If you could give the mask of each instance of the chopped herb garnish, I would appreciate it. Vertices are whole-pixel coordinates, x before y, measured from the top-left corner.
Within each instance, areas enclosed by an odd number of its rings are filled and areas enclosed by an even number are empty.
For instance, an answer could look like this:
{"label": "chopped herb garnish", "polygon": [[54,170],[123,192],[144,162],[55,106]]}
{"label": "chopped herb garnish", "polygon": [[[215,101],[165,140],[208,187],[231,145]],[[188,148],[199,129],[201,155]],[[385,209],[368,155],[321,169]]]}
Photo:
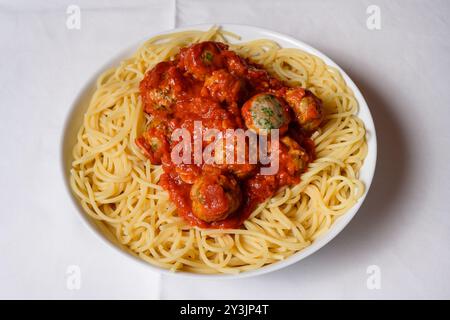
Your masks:
{"label": "chopped herb garnish", "polygon": [[157,151],[159,147],[159,141],[155,138],[153,139],[152,140],[150,145],[152,150],[153,151]]}
{"label": "chopped herb garnish", "polygon": [[265,118],[262,118],[258,120],[258,122],[259,126],[265,129],[274,129],[274,128],[273,124],[269,120]]}
{"label": "chopped herb garnish", "polygon": [[274,111],[271,109],[267,107],[264,107],[261,109],[263,113],[264,113],[268,116],[272,116],[274,115]]}
{"label": "chopped herb garnish", "polygon": [[211,52],[207,51],[204,54],[204,60],[208,62],[212,62],[213,58],[213,54]]}

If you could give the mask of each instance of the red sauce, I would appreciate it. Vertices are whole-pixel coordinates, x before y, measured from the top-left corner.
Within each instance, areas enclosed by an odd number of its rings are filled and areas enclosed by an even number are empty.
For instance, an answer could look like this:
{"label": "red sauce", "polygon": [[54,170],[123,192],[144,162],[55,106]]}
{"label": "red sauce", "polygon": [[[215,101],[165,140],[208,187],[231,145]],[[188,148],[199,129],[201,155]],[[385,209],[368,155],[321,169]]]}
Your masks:
{"label": "red sauce", "polygon": [[[140,85],[140,90],[145,112],[153,117],[151,128],[135,141],[153,164],[162,164],[164,172],[159,183],[169,194],[177,209],[177,213],[192,225],[204,228],[237,228],[245,221],[258,204],[272,196],[283,186],[297,184],[300,180],[300,174],[306,170],[308,162],[314,159],[314,145],[307,132],[295,121],[289,123],[289,130],[281,136],[290,138],[304,151],[301,166],[294,160],[288,145],[280,144],[279,155],[279,171],[273,175],[262,175],[259,170],[261,165],[234,164],[229,166],[210,164],[194,164],[176,165],[171,161],[170,153],[177,141],[171,141],[171,133],[178,128],[186,128],[193,136],[194,132],[194,121],[202,121],[203,130],[213,128],[223,131],[227,129],[247,129],[245,120],[241,114],[243,104],[258,93],[269,93],[282,99],[289,87],[271,75],[260,66],[240,57],[224,44],[215,42],[203,42],[186,48],[182,48],[174,60],[161,62],[147,72]],[[203,174],[208,176],[209,172],[232,174],[240,188],[242,198],[237,209],[225,218],[215,221],[206,221],[193,214],[191,195],[192,184]],[[207,196],[203,199],[212,210],[225,210],[227,200],[221,188],[209,187],[204,191]],[[202,141],[202,149],[208,144]]]}

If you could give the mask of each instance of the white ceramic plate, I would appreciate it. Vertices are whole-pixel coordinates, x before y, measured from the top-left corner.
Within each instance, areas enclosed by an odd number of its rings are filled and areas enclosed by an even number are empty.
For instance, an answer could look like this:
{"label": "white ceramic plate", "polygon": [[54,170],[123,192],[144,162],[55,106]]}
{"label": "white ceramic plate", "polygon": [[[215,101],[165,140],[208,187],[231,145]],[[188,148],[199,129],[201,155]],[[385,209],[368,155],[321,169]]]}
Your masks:
{"label": "white ceramic plate", "polygon": [[[118,244],[113,235],[107,233],[103,227],[85,214],[78,201],[72,193],[69,184],[69,180],[72,158],[72,149],[75,144],[77,131],[81,125],[83,116],[87,108],[90,99],[95,89],[95,82],[98,76],[108,68],[118,65],[121,60],[130,56],[146,39],[134,46],[119,53],[89,79],[77,96],[71,108],[67,118],[61,143],[62,159],[62,169],[67,188],[79,213],[90,229],[94,230],[101,239],[110,246],[120,251],[123,255],[133,259],[139,263],[143,263],[151,269],[167,274],[178,276],[215,279],[224,278],[240,278],[259,275],[280,269],[304,259],[324,246],[340,233],[355,215],[365,199],[373,178],[376,163],[377,147],[375,128],[368,106],[361,93],[355,84],[341,68],[323,53],[300,41],[288,36],[271,31],[256,27],[231,24],[220,24],[224,29],[235,33],[242,37],[241,41],[246,41],[264,38],[273,40],[283,47],[298,48],[320,57],[327,65],[334,66],[340,71],[348,86],[352,89],[359,104],[359,111],[358,116],[364,123],[367,132],[366,136],[368,147],[368,153],[360,172],[360,177],[366,188],[365,192],[355,205],[345,214],[336,220],[328,232],[316,239],[310,246],[282,261],[251,271],[241,273],[237,275],[201,275],[185,272],[178,272],[174,273],[162,268],[152,265],[133,255]],[[208,30],[213,25],[207,24],[175,29],[157,34],[149,35],[148,38],[159,34],[163,34],[186,30]]]}

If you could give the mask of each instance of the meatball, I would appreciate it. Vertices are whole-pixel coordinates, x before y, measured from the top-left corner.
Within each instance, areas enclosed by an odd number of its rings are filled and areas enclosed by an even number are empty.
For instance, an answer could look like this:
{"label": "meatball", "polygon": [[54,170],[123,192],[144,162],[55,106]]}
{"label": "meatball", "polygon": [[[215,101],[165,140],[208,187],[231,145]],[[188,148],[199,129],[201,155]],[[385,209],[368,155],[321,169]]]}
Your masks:
{"label": "meatball", "polygon": [[222,54],[224,57],[227,70],[234,75],[235,75],[242,78],[247,76],[248,69],[248,65],[247,61],[234,52],[229,50],[225,50]]}
{"label": "meatball", "polygon": [[[222,138],[215,143],[214,154],[214,165],[219,168],[227,170],[233,174],[240,179],[244,179],[248,177],[254,173],[257,167],[257,164],[250,163],[249,156],[249,152],[251,152],[248,141],[245,136],[240,142],[236,136],[231,137],[234,145],[230,145],[230,139]],[[226,157],[229,157],[233,153],[231,160]]]}
{"label": "meatball", "polygon": [[247,101],[243,106],[241,112],[246,124],[247,128],[251,129],[259,133],[265,133],[266,130],[275,129],[279,129],[281,135],[287,131],[290,120],[289,110],[284,101],[274,95],[267,93],[262,93],[254,96]]}
{"label": "meatball", "polygon": [[202,91],[202,95],[206,96],[210,96],[214,99],[220,102],[225,102],[229,104],[236,103],[240,101],[245,98],[246,91],[245,84],[244,80],[233,75],[227,71],[223,69],[215,71],[211,74],[211,76],[206,77]]}
{"label": "meatball", "polygon": [[320,125],[324,117],[322,109],[322,101],[318,98],[311,92],[302,88],[295,88],[293,89],[288,89],[285,94],[285,99],[290,106],[293,110],[295,114],[297,120],[301,127],[307,131],[313,131],[317,129]]}
{"label": "meatball", "polygon": [[265,70],[261,66],[253,64],[248,67],[246,78],[252,83],[253,90],[257,92],[266,91],[270,89],[275,90],[282,88],[282,83],[277,79],[273,77]]}
{"label": "meatball", "polygon": [[206,76],[210,74],[214,71],[224,67],[224,58],[221,53],[222,51],[227,49],[227,45],[217,42],[206,41],[204,42],[198,43],[186,48],[181,49],[179,59],[178,67],[189,73],[195,78],[199,80],[204,80]]}
{"label": "meatball", "polygon": [[193,184],[198,178],[201,174],[201,168],[198,166],[194,164],[187,164],[181,163],[183,164],[178,164],[175,169],[175,171],[178,175],[179,178],[185,183],[189,184]]}
{"label": "meatball", "polygon": [[273,77],[265,70],[263,66],[256,64],[242,58],[233,51],[225,50],[222,54],[225,59],[225,64],[228,71],[234,75],[238,76],[238,77],[247,79],[250,84],[251,84],[249,89],[253,92],[258,92],[265,91],[269,89],[278,89],[283,86],[282,82]]}
{"label": "meatball", "polygon": [[144,132],[141,136],[136,139],[136,144],[142,151],[145,156],[149,159],[152,164],[156,165],[160,165],[163,161],[163,157],[169,153],[169,145],[166,137],[163,131],[157,128],[150,128],[149,130]]}
{"label": "meatball", "polygon": [[203,175],[196,180],[191,189],[190,196],[192,203],[192,211],[195,216],[200,219],[207,222],[211,222],[223,220],[239,208],[242,198],[241,191],[235,178],[230,175],[225,175],[221,173],[211,173]]}
{"label": "meatball", "polygon": [[143,101],[145,112],[155,115],[166,115],[172,113],[172,107],[176,102],[179,96],[181,95],[187,90],[186,83],[181,73],[171,61],[159,63],[145,75],[144,79],[140,82],[140,90]]}
{"label": "meatball", "polygon": [[295,175],[303,171],[306,167],[309,161],[309,156],[305,151],[295,140],[288,136],[284,136],[281,140],[282,145],[281,148],[281,153],[281,157],[285,157],[279,161],[283,163],[282,164],[291,175]]}

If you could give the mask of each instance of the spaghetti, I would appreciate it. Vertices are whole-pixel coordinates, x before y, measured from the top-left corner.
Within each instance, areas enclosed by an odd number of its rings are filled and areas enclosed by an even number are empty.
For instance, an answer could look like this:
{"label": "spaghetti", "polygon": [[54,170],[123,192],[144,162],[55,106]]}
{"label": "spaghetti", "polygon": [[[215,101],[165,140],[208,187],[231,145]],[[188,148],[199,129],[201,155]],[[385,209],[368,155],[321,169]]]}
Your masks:
{"label": "spaghetti", "polygon": [[[367,153],[364,124],[356,115],[358,104],[352,92],[336,69],[327,65],[319,58],[298,49],[282,48],[271,40],[257,40],[245,43],[230,43],[228,39],[237,36],[213,26],[209,31],[188,31],[157,36],[144,43],[131,58],[122,61],[120,65],[103,73],[97,81],[97,88],[90,102],[74,148],[70,184],[87,214],[101,223],[112,233],[120,244],[134,254],[155,265],[175,271],[185,271],[199,273],[237,273],[254,269],[282,260],[306,247],[319,236],[328,230],[336,218],[350,209],[364,192],[364,186],[357,176]],[[134,142],[144,130],[147,122],[139,92],[139,85],[146,72],[160,62],[172,59],[181,48],[201,41],[218,41],[226,43],[238,54],[262,66],[271,74],[289,85],[307,88],[323,101],[325,122],[311,137],[315,145],[316,159],[310,163],[299,184],[281,189],[277,194],[258,206],[239,229],[203,229],[191,226],[177,214],[176,206],[170,201],[168,194],[158,183],[163,171],[161,166],[151,164]]]}

